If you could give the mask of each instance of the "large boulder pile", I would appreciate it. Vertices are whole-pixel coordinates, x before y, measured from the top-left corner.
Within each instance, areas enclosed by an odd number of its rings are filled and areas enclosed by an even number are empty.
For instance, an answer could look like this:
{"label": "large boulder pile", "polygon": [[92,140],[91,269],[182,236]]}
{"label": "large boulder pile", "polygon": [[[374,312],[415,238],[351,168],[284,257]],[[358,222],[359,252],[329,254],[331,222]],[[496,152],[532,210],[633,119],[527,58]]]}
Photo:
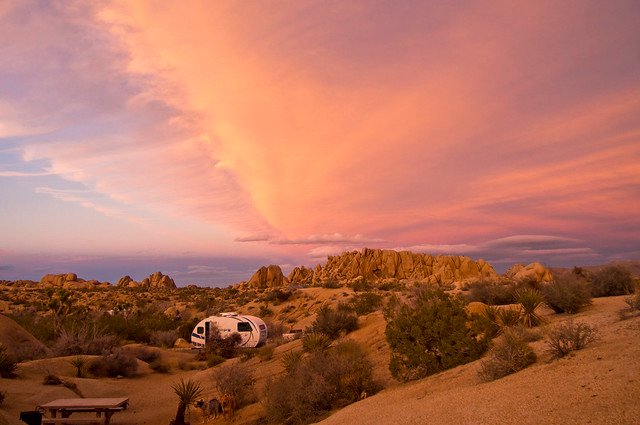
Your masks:
{"label": "large boulder pile", "polygon": [[100,282],[96,280],[87,280],[81,279],[74,273],[67,273],[65,274],[46,274],[41,278],[40,283],[43,287],[61,287],[67,289],[87,288],[102,287],[107,287],[111,285],[107,282]]}
{"label": "large boulder pile", "polygon": [[537,262],[535,262],[527,265],[521,264],[516,264],[505,272],[505,276],[515,281],[532,280],[543,283],[550,283],[553,279],[553,275],[550,269]]}
{"label": "large boulder pile", "polygon": [[139,282],[135,281],[129,276],[127,275],[120,278],[117,284],[118,287],[141,288],[152,289],[176,289],[176,285],[172,278],[159,272],[156,272]]}
{"label": "large boulder pile", "polygon": [[364,279],[369,282],[380,282],[391,279],[396,280],[408,280],[436,284],[448,284],[470,279],[489,278],[497,278],[497,274],[490,264],[482,260],[474,260],[465,256],[430,255],[405,251],[397,251],[365,248],[361,251],[346,252],[338,256],[329,256],[325,265],[319,265],[314,269],[299,267],[295,268],[289,275],[289,281],[295,285],[320,285],[324,282],[332,281],[346,284]]}
{"label": "large boulder pile", "polygon": [[286,286],[289,284],[289,280],[284,275],[280,267],[276,265],[270,265],[266,267],[264,266],[257,270],[247,283],[246,285],[251,288],[261,289],[268,288],[276,288]]}

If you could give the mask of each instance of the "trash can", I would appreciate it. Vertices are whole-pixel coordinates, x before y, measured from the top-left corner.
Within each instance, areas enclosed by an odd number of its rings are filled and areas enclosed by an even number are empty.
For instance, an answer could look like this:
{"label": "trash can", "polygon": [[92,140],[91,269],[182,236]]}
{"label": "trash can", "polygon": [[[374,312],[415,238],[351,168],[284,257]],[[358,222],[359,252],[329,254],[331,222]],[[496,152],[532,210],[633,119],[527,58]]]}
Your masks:
{"label": "trash can", "polygon": [[39,411],[24,411],[20,413],[20,420],[24,422],[29,425],[41,425],[42,423],[42,416],[43,414]]}

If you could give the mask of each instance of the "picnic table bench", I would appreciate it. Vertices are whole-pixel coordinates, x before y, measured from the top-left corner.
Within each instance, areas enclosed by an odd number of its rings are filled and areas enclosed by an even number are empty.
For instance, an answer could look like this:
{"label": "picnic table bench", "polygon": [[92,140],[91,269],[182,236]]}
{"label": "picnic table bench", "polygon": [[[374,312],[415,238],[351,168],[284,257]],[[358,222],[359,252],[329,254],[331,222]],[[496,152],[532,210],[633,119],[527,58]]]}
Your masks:
{"label": "picnic table bench", "polygon": [[[84,398],[58,399],[39,406],[40,410],[48,411],[50,417],[42,417],[42,425],[65,424],[90,424],[109,425],[112,417],[114,413],[125,410],[130,400],[124,396],[119,398]],[[97,414],[94,418],[88,417],[70,417],[73,413],[88,412]]]}

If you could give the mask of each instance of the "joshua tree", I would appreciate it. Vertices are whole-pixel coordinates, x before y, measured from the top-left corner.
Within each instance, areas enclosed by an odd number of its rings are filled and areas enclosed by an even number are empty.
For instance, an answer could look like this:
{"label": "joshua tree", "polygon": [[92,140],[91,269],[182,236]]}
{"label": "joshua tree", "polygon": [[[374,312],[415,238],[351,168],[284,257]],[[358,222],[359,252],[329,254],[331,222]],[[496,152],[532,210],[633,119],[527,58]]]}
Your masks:
{"label": "joshua tree", "polygon": [[185,413],[189,405],[194,403],[201,397],[203,390],[199,383],[189,380],[185,381],[181,378],[180,382],[175,383],[172,387],[179,399],[179,402],[175,418],[170,423],[170,425],[189,425],[189,423],[185,422]]}

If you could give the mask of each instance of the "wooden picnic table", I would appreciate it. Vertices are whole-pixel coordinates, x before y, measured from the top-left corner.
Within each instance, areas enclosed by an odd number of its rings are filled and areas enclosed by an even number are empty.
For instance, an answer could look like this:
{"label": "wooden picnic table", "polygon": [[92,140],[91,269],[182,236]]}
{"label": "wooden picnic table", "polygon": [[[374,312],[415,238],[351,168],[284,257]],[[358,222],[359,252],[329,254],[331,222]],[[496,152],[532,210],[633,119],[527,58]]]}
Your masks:
{"label": "wooden picnic table", "polygon": [[[108,425],[113,414],[126,409],[130,400],[124,396],[117,398],[80,398],[58,399],[42,405],[38,407],[47,411],[51,414],[49,418],[43,418],[42,424],[64,424],[99,423]],[[70,418],[71,414],[80,412],[96,412],[96,418]]]}

